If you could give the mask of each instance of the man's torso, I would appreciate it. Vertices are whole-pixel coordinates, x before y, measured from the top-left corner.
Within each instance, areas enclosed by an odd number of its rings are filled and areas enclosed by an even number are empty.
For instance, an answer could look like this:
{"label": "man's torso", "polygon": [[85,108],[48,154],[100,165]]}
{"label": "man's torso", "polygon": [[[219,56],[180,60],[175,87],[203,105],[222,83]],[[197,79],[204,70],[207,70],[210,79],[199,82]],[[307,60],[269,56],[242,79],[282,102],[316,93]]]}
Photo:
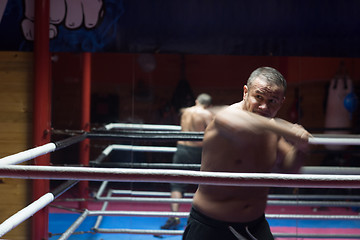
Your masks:
{"label": "man's torso", "polygon": [[[204,138],[202,164],[201,171],[231,172],[244,172],[248,173],[255,172],[261,172],[263,173],[270,172],[276,162],[277,136],[272,134],[262,134],[255,137],[253,133],[248,135],[244,134],[242,138],[237,141],[221,136],[212,122],[209,126]],[[254,220],[263,214],[266,206],[268,188],[260,187],[240,187],[226,186],[200,185],[194,197],[194,204],[200,211],[209,216],[220,220],[234,222],[244,222]],[[255,150],[253,146],[257,146]]]}

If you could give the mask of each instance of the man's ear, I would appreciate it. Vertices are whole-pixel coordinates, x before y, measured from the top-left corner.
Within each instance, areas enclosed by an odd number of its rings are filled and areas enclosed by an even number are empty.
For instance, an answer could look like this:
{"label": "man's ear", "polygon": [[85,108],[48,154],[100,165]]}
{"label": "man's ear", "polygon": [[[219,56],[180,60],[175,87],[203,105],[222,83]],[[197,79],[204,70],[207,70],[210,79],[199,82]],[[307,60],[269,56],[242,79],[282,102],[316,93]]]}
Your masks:
{"label": "man's ear", "polygon": [[247,85],[244,85],[243,90],[243,100],[245,98],[248,93],[248,89]]}

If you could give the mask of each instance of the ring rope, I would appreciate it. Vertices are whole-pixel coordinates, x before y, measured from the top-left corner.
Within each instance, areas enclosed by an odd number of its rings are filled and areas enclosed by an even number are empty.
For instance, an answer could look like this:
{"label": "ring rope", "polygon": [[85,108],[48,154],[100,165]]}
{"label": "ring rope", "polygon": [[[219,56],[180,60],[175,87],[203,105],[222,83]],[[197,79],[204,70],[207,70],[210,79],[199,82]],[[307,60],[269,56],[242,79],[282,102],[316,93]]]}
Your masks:
{"label": "ring rope", "polygon": [[[168,163],[148,163],[128,162],[97,162],[93,161],[88,164],[93,167],[114,168],[131,168],[152,169],[173,169],[190,170],[194,170],[199,171],[201,166],[199,165],[201,164],[188,164]],[[360,175],[360,170],[359,173]]]}
{"label": "ring rope", "polygon": [[114,145],[110,145],[102,152],[107,155],[112,151],[115,150],[126,150],[130,151],[147,152],[166,152],[173,153],[178,149],[175,147],[170,147],[152,146],[140,146],[128,145],[116,144],[112,144]]}
{"label": "ring rope", "polygon": [[157,235],[161,236],[162,235],[182,235],[184,231],[182,230],[153,230],[135,229],[113,229],[97,228],[93,228],[93,230],[97,233],[116,233],[135,234],[142,234]]}
{"label": "ring rope", "polygon": [[[103,218],[103,216],[98,216],[96,222],[94,226],[94,228],[98,228],[100,225]],[[109,202],[105,201],[101,209],[101,211],[106,211],[106,210],[108,206]],[[107,197],[111,197],[112,193],[110,190],[107,195]]]}
{"label": "ring rope", "polygon": [[[133,229],[107,229],[99,228],[97,229],[92,229],[96,232],[101,233],[114,233],[135,234],[145,234],[162,236],[163,235],[181,235],[183,234],[183,230],[155,230]],[[350,234],[311,234],[291,233],[273,233],[274,238],[309,238],[313,237],[314,238],[322,238],[347,239],[359,239],[360,235]]]}
{"label": "ring rope", "polygon": [[[268,194],[268,199],[294,199],[298,200],[315,199],[341,200],[343,200],[344,196],[342,195],[316,195],[310,194],[312,195],[306,194],[307,195],[301,194],[290,194],[292,195],[286,194],[270,194],[269,196]],[[114,189],[110,189],[108,190],[112,192],[112,194],[122,195],[141,196],[151,196],[166,197],[170,197],[171,193],[170,192],[166,192],[144,191],[122,190]],[[350,195],[345,195],[346,199],[349,200],[360,200],[360,196]],[[193,197],[194,195],[193,193],[185,192],[183,197]],[[100,194],[99,198],[102,195]],[[97,192],[100,192],[100,188],[99,191]],[[105,185],[104,188],[106,187]]]}
{"label": "ring rope", "polygon": [[70,137],[66,139],[52,143],[48,143],[41,146],[40,146],[23,151],[0,159],[0,165],[16,164],[24,162],[45,154],[61,149],[86,139],[86,134],[83,134],[78,136]]}
{"label": "ring rope", "polygon": [[323,137],[319,138],[313,137],[311,138],[309,138],[309,144],[313,144],[330,145],[360,145],[360,139],[358,138],[327,138]]}
{"label": "ring rope", "polygon": [[106,130],[117,129],[138,129],[157,130],[177,130],[177,131],[181,130],[181,126],[177,125],[166,125],[148,124],[141,124],[123,123],[112,123],[105,125],[105,127]]}
{"label": "ring rope", "polygon": [[[141,133],[139,132],[129,133],[131,132],[125,133],[103,133],[89,132],[88,137],[92,139],[100,138],[105,139],[113,139],[144,140],[162,141],[167,140],[176,141],[180,140],[187,141],[203,141],[203,132],[181,132],[159,133],[145,132]],[[309,144],[318,145],[318,144],[327,145],[360,145],[360,138],[355,135],[350,135],[346,138],[330,138],[323,136],[325,137],[318,137],[314,136],[309,139]]]}
{"label": "ring rope", "polygon": [[101,197],[97,199],[102,201],[121,202],[134,202],[151,203],[155,203],[153,202],[160,203],[192,203],[192,199],[186,198],[155,198],[135,197]]}
{"label": "ring rope", "polygon": [[[130,216],[153,217],[177,217],[181,218],[184,217],[188,217],[189,212],[175,212],[169,211],[171,212],[161,211],[103,211],[99,210],[97,211],[89,211],[89,216]],[[323,220],[360,220],[360,215],[327,215],[293,214],[265,214],[265,217],[269,219],[299,219],[303,220],[307,219],[314,220],[312,219]]]}
{"label": "ring rope", "polygon": [[299,174],[252,173],[209,172],[182,170],[139,169],[109,169],[103,168],[75,167],[39,166],[7,165],[5,166],[0,166],[0,177],[9,178],[40,179],[76,180],[111,181],[138,182],[163,182],[167,183],[171,182],[215,185],[238,186],[276,187],[292,187],[317,188],[321,187],[326,188],[360,188],[360,176],[356,175],[321,175]]}
{"label": "ring rope", "polygon": [[37,147],[21,152],[11,155],[8,156],[0,159],[0,165],[16,164],[24,162],[42,155],[51,152],[55,151],[56,147],[57,146],[53,143],[50,143]]}
{"label": "ring rope", "polygon": [[[324,206],[329,207],[360,207],[360,202],[348,201],[301,201],[279,200],[268,200],[267,203],[268,205],[277,206],[315,206],[320,207]],[[97,199],[102,201],[117,202],[131,202],[152,203],[192,203],[192,199],[186,198],[167,198],[133,197],[116,197],[110,196],[112,197],[101,197]]]}
{"label": "ring rope", "polygon": [[[133,229],[112,229],[96,228],[98,229],[93,229],[95,232],[100,233],[114,233],[135,234],[145,234],[161,236],[164,235],[182,235],[184,231],[182,230],[155,230]],[[292,233],[273,233],[274,238],[324,238],[345,239],[360,239],[360,235],[350,234],[312,234]]]}
{"label": "ring rope", "polygon": [[[135,138],[143,140],[146,138],[149,139],[155,139],[164,140],[168,139],[175,140],[173,135],[167,136],[163,134],[151,134],[147,136],[142,134],[133,135],[129,134],[113,134],[91,133],[83,133],[83,134],[71,137],[67,139],[59,141],[55,143],[50,143],[5,157],[0,159],[0,165],[15,164],[23,162],[37,157],[45,154],[68,146],[81,141],[88,137],[91,138],[107,137],[108,138]],[[340,145],[360,145],[360,138],[356,135],[357,137],[353,136],[346,138],[337,138],[317,137],[313,137],[308,140],[310,144]],[[202,132],[197,133],[191,132],[180,132],[174,137],[178,140],[202,140],[203,134]],[[173,152],[173,149],[169,150]],[[143,149],[144,151],[147,149]]]}
{"label": "ring rope", "polygon": [[89,212],[86,208],[83,213],[79,216],[73,224],[57,239],[60,240],[65,240],[69,238],[81,224],[86,218],[89,214]]}
{"label": "ring rope", "polygon": [[328,167],[306,166],[305,166],[300,169],[300,173],[305,174],[324,174],[343,175],[360,175],[360,168],[358,167],[338,167],[334,166]]}
{"label": "ring rope", "polygon": [[76,184],[79,181],[74,181],[70,180],[62,184],[53,191],[45,194],[38,199],[27,206],[10,217],[2,223],[0,225],[0,237],[1,237],[24,221],[32,216],[37,212],[48,205],[52,202],[64,192]]}
{"label": "ring rope", "polygon": [[301,200],[305,200],[312,199],[310,200],[318,199],[337,200],[344,200],[345,197],[348,200],[360,200],[360,196],[358,195],[315,195],[308,195],[310,194],[302,195],[297,195],[275,194],[272,194],[268,195],[269,200],[270,199],[290,199]]}
{"label": "ring rope", "polygon": [[[269,195],[268,205],[285,206],[312,206],[321,207],[325,206],[330,207],[360,207],[360,202],[356,201],[348,201],[351,200],[357,200],[360,198],[357,196],[333,196],[329,195],[305,196],[288,195],[285,199],[293,199],[291,200],[270,200],[273,199],[282,198],[282,196],[278,197]],[[62,198],[57,201],[64,202],[69,202],[92,201],[96,201],[119,202],[141,202],[150,203],[154,202],[159,203],[192,203],[192,198],[163,198],[129,197],[125,197],[105,196],[107,197],[88,198],[90,199],[80,198]],[[320,200],[316,201],[304,200],[299,199],[327,199],[325,198],[332,199],[342,200],[346,199],[346,201],[328,201]],[[113,193],[111,189],[109,192]]]}
{"label": "ring rope", "polygon": [[[195,170],[200,170],[201,164],[188,164],[166,163],[150,163],[128,162],[98,162],[92,161],[94,162],[90,162],[90,166],[97,167],[125,168],[158,169],[168,169]],[[299,173],[304,174],[323,174],[327,175],[331,174],[340,175],[360,175],[360,167],[325,167],[309,166],[305,166],[300,169]]]}
{"label": "ring rope", "polygon": [[[112,194],[121,195],[141,196],[151,196],[166,197],[170,197],[172,193],[168,192],[164,192],[146,191],[141,191],[123,190],[114,189],[110,189],[108,190],[112,192]],[[186,193],[186,191],[183,195],[183,197],[192,197],[195,195],[192,193]],[[102,189],[99,189],[99,193],[100,191]],[[100,195],[99,198],[101,195],[100,193]]]}
{"label": "ring rope", "polygon": [[[135,234],[145,234],[162,236],[163,235],[181,235],[183,234],[183,230],[155,230],[133,229],[112,229],[96,228],[98,229],[93,229],[95,232],[100,233],[114,233]],[[330,239],[328,238],[341,239],[360,239],[360,235],[350,234],[312,234],[292,233],[273,233],[274,238],[325,238]]]}
{"label": "ring rope", "polygon": [[1,237],[14,228],[24,221],[29,218],[38,211],[46,206],[54,200],[54,197],[52,193],[47,193],[41,197],[40,198],[10,217],[2,223],[0,225],[0,237]]}

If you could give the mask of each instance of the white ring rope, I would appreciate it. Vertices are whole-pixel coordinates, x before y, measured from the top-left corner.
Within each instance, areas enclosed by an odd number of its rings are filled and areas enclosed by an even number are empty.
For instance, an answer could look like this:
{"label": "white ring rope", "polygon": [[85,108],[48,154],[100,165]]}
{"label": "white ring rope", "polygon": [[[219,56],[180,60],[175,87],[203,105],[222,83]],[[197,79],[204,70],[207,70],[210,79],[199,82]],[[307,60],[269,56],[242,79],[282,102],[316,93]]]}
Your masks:
{"label": "white ring rope", "polygon": [[[52,143],[49,143],[44,145],[23,151],[0,159],[0,165],[17,164],[29,160],[56,150],[56,144]],[[338,138],[314,137],[309,139],[309,143],[312,144],[337,145],[360,145],[360,137]],[[144,151],[157,152],[174,152],[176,149],[176,147],[161,147],[139,146],[115,145],[111,145],[104,150],[103,154],[108,155],[113,149],[120,150]]]}
{"label": "white ring rope", "polygon": [[[109,229],[99,228],[95,229],[95,227],[93,230],[98,233],[114,233],[135,234],[143,234],[160,235],[158,236],[167,235],[181,235],[183,234],[183,230],[156,230],[134,229],[124,229],[126,228],[118,229]],[[274,238],[299,238],[303,239],[311,238],[342,239],[360,239],[360,235],[350,234],[312,234],[292,233],[273,233]]]}
{"label": "white ring rope", "polygon": [[[309,140],[309,144],[335,145],[360,145],[360,140],[359,135],[350,135],[352,134],[346,135],[327,135],[333,137],[326,137],[326,134],[314,134],[314,137],[310,138]],[[110,130],[115,128],[122,129],[131,129],[152,130],[170,130],[181,131],[181,126],[175,125],[168,125],[146,124],[140,124],[120,123],[112,123],[105,125],[105,129]]]}
{"label": "white ring rope", "polygon": [[[155,211],[103,211],[97,210],[99,211],[89,211],[88,215],[91,216],[131,216],[152,217],[177,217],[181,218],[189,216],[189,212]],[[299,219],[306,220],[304,219],[329,220],[360,220],[360,215],[321,215],[299,214],[265,214],[265,217],[269,219]]]}
{"label": "white ring rope", "polygon": [[[94,228],[98,228],[100,225],[102,221],[103,217],[104,216],[98,216],[94,226]],[[101,211],[106,211],[107,208],[109,203],[108,201],[104,201],[103,205],[101,209]],[[110,190],[107,195],[107,197],[111,197],[112,192]]]}
{"label": "white ring rope", "polygon": [[[310,201],[288,200],[268,200],[267,203],[268,205],[279,206],[314,206],[319,207],[323,206],[332,207],[360,207],[360,202],[340,201]],[[130,202],[153,203],[177,203],[188,204],[192,203],[192,198],[165,198],[153,197],[155,198],[147,197],[116,197],[113,196],[109,197],[101,197],[97,199],[101,201],[118,202]],[[347,197],[342,197],[345,198]]]}
{"label": "white ring rope", "polygon": [[0,166],[0,177],[9,178],[40,179],[77,180],[103,181],[107,180],[112,181],[137,182],[163,182],[167,183],[171,182],[216,185],[239,186],[277,187],[292,187],[317,188],[321,187],[326,188],[360,188],[360,175],[321,175],[299,174],[252,173],[207,172],[199,171],[175,170],[153,169],[123,169],[119,168],[115,169],[93,168],[87,167],[66,167],[44,166],[19,166],[7,165],[5,166]]}
{"label": "white ring rope", "polygon": [[360,145],[360,138],[358,137],[340,138],[335,138],[317,137],[311,137],[313,138],[309,138],[309,144],[318,145],[318,144],[325,145]]}
{"label": "white ring rope", "polygon": [[[155,196],[170,197],[171,195],[171,193],[169,192],[164,192],[146,191],[138,191],[126,190],[122,190],[112,189],[112,192],[113,194],[124,195],[128,194],[132,196]],[[186,192],[182,195],[185,197],[192,197],[195,195],[192,193],[186,193]]]}
{"label": "white ring rope", "polygon": [[81,224],[86,218],[89,214],[89,212],[86,208],[85,210],[73,224],[62,234],[58,240],[65,240],[69,238],[72,234]]}
{"label": "white ring rope", "polygon": [[[188,198],[155,198],[135,197],[116,197],[110,196],[112,197],[101,197],[97,199],[102,201],[121,202],[134,202],[153,203],[192,203],[192,199]],[[360,207],[360,202],[359,205]]]}
{"label": "white ring rope", "polygon": [[20,163],[37,157],[54,151],[71,145],[81,141],[85,139],[87,135],[83,134],[81,135],[73,136],[54,143],[49,143],[33,148],[11,155],[8,156],[0,159],[0,165],[7,165]]}
{"label": "white ring rope", "polygon": [[325,174],[330,175],[328,174],[335,175],[360,175],[360,168],[358,167],[337,167],[335,166],[327,167],[309,166],[305,166],[300,169],[300,173],[305,174]]}
{"label": "white ring rope", "polygon": [[89,216],[139,216],[158,217],[188,217],[189,213],[190,212],[175,212],[155,211],[103,211],[99,210],[97,211],[89,211]]}
{"label": "white ring rope", "polygon": [[136,146],[130,145],[112,144],[114,145],[109,145],[108,147],[104,149],[102,153],[107,156],[114,150],[125,150],[129,151],[148,152],[167,152],[171,153],[175,152],[177,148],[175,147],[170,147],[152,146]]}
{"label": "white ring rope", "polygon": [[[326,195],[302,194],[268,194],[268,199],[278,200],[282,199],[283,200],[306,200],[322,199],[333,200],[344,200],[345,197],[348,200],[360,200],[360,195]],[[146,191],[121,190],[115,189],[110,189],[107,191],[112,193],[110,194],[119,195],[144,196],[151,197],[170,197],[172,193],[168,192]],[[105,189],[106,185],[103,184],[99,189],[95,197],[96,199],[101,198],[102,193]],[[183,195],[184,198],[192,198],[194,195],[194,193],[186,192]]]}
{"label": "white ring rope", "polygon": [[16,164],[24,162],[29,160],[56,150],[56,145],[53,143],[49,143],[44,145],[20,152],[0,159],[0,165]]}
{"label": "white ring rope", "polygon": [[[303,200],[310,199],[312,200],[317,199],[321,199],[342,200],[345,198],[348,200],[360,200],[360,196],[358,195],[325,195],[303,194],[270,194],[269,196],[268,194],[268,199],[274,199],[278,200],[282,199]],[[168,192],[144,191],[123,190],[113,189],[108,189],[110,190],[112,194],[121,195],[141,196],[166,197],[170,197],[172,193]],[[185,198],[188,197],[193,197],[195,193],[188,193],[186,192],[183,194]],[[97,198],[102,196],[101,188],[98,192],[100,194],[95,197]]]}
{"label": "white ring rope", "polygon": [[93,230],[98,233],[117,233],[136,234],[143,234],[160,235],[181,235],[183,234],[183,230],[154,230],[136,229],[116,229],[94,228]]}
{"label": "white ring rope", "polygon": [[105,127],[106,130],[117,129],[132,129],[151,130],[174,130],[179,131],[181,130],[181,126],[175,125],[166,125],[148,124],[140,124],[122,123],[112,123],[105,125]]}
{"label": "white ring rope", "polygon": [[47,193],[29,205],[10,217],[1,224],[0,225],[0,237],[2,236],[33,215],[38,211],[46,206],[54,200],[54,195],[51,193]]}

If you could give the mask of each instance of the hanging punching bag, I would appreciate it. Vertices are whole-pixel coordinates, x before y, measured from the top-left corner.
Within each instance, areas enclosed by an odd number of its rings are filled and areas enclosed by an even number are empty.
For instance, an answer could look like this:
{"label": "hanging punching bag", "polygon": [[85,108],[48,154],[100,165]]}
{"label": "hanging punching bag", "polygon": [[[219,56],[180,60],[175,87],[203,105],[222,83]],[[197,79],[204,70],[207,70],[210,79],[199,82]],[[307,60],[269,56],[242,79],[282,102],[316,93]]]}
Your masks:
{"label": "hanging punching bag", "polygon": [[172,101],[172,105],[176,111],[177,113],[182,108],[193,106],[195,103],[195,98],[193,92],[189,83],[186,78],[185,73],[185,58],[183,54],[181,57],[181,76],[176,88],[175,89],[172,98],[171,103]]}
{"label": "hanging punching bag", "polygon": [[[331,80],[328,92],[325,119],[325,128],[330,128],[324,133],[331,134],[347,134],[351,132],[349,130],[351,126],[351,114],[348,110],[349,107],[353,108],[353,106],[349,106],[353,103],[348,103],[349,101],[347,96],[352,92],[352,80],[347,76],[337,76]],[[341,150],[346,149],[346,146],[329,145],[325,147],[330,150]],[[337,129],[345,129],[343,130],[335,130]]]}

